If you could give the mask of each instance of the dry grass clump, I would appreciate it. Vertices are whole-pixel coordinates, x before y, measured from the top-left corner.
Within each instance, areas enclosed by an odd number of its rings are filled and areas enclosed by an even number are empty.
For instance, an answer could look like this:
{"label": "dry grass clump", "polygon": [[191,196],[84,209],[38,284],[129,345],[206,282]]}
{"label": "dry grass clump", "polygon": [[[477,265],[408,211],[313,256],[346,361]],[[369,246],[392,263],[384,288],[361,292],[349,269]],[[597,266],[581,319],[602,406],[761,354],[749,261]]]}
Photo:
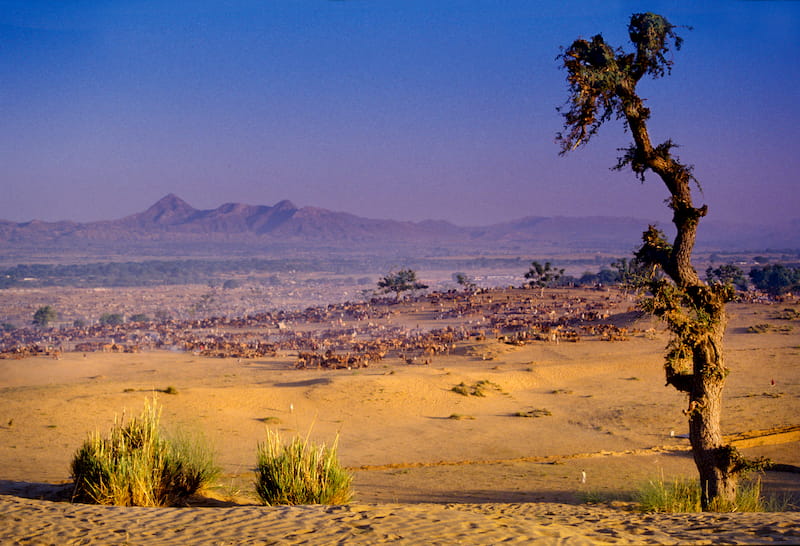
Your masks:
{"label": "dry grass clump", "polygon": [[535,418],[548,416],[552,415],[551,411],[541,408],[536,408],[526,411],[520,411],[513,414],[513,416],[519,417],[530,418]]}
{"label": "dry grass clump", "polygon": [[346,504],[352,497],[352,475],[340,465],[337,455],[338,435],[330,449],[323,444],[318,446],[309,442],[309,438],[295,437],[285,445],[277,432],[267,430],[267,440],[258,444],[258,457],[255,486],[257,494],[265,505],[336,504]]}
{"label": "dry grass clump", "polygon": [[[636,495],[640,510],[644,512],[674,513],[695,512],[701,512],[701,491],[699,481],[695,479],[677,478],[670,482],[665,482],[663,476],[657,480],[651,480],[642,486]],[[709,510],[717,512],[762,512],[785,511],[791,503],[787,500],[782,501],[774,498],[765,498],[761,492],[761,478],[741,481],[738,489],[736,501],[731,505],[712,504]]]}
{"label": "dry grass clump", "polygon": [[72,476],[74,480],[73,501],[107,505],[134,506],[171,506],[183,503],[189,496],[211,483],[220,472],[210,451],[198,438],[185,435],[167,439],[160,428],[160,409],[155,401],[146,400],[143,413],[126,423],[124,418],[115,421],[108,437],[103,437],[97,432],[91,434],[74,456],[71,465]]}
{"label": "dry grass clump", "polygon": [[790,325],[775,326],[768,323],[760,323],[758,324],[752,325],[747,328],[747,333],[752,333],[759,334],[771,332],[777,332],[787,334],[793,331],[793,327]]}
{"label": "dry grass clump", "polygon": [[485,397],[489,390],[501,391],[500,386],[488,380],[481,380],[471,385],[467,385],[464,381],[450,389],[454,392],[466,396],[470,396]]}
{"label": "dry grass clump", "polygon": [[453,420],[474,420],[475,418],[474,416],[455,413],[452,413],[448,418],[448,419]]}
{"label": "dry grass clump", "polygon": [[784,308],[782,311],[777,313],[774,318],[782,320],[800,320],[800,312],[793,308]]}

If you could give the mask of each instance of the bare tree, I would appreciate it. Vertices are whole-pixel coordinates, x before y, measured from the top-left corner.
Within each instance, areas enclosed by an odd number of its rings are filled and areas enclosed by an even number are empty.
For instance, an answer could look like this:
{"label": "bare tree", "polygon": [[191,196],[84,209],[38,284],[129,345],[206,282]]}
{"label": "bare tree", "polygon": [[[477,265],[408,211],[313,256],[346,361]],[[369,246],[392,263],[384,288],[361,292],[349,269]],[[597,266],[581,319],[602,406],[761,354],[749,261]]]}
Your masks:
{"label": "bare tree", "polygon": [[723,356],[723,336],[726,324],[725,304],[734,296],[730,284],[714,283],[708,285],[700,279],[691,261],[699,220],[707,214],[707,206],[695,207],[692,198],[692,185],[698,185],[690,166],[682,164],[672,151],[677,146],[670,140],[654,146],[648,132],[649,110],[637,93],[637,83],[647,75],[655,79],[670,73],[672,65],[671,48],[680,49],[683,40],[676,34],[676,28],[662,16],[650,13],[631,15],[628,28],[633,53],[609,46],[599,34],[588,40],[578,38],[558,56],[566,70],[570,93],[569,102],[560,110],[564,119],[564,132],[557,137],[563,155],[587,143],[604,122],[620,118],[633,138],[633,143],[623,150],[615,169],[630,168],[643,183],[648,171],[656,174],[666,186],[671,196],[669,203],[677,233],[673,242],[668,242],[663,234],[652,226],[643,234],[643,244],[636,254],[637,259],[649,268],[647,286],[650,295],[640,301],[644,309],[664,320],[671,333],[665,365],[667,383],[688,396],[687,414],[694,458],[700,477],[702,506],[704,510],[728,510],[735,501],[738,474],[752,466],[733,447],[724,443],[720,425],[723,386],[728,373]]}

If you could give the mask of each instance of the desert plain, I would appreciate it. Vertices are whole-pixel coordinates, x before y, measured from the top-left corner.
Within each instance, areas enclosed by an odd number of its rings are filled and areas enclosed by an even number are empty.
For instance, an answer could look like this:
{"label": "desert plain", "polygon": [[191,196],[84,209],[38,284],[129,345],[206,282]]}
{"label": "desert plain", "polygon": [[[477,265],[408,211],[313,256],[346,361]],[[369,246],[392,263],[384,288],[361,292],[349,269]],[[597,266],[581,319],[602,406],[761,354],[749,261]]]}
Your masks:
{"label": "desert plain", "polygon": [[[605,301],[605,322],[623,330],[622,337],[584,336],[577,342],[555,337],[514,344],[493,330],[458,341],[448,353],[411,361],[392,354],[361,369],[297,369],[297,351],[279,350],[274,356],[254,358],[211,358],[180,350],[156,350],[133,353],[65,352],[59,355],[0,360],[0,542],[11,544],[412,544],[627,544],[800,542],[800,473],[767,471],[760,476],[765,494],[784,500],[785,511],[765,513],[685,514],[641,514],[634,509],[635,492],[647,481],[697,475],[689,449],[684,395],[664,385],[662,362],[667,335],[656,321],[633,312],[631,298],[612,290],[579,292],[579,297]],[[140,413],[145,400],[155,397],[162,407],[162,425],[205,436],[223,470],[217,483],[179,508],[102,507],[70,503],[70,458],[91,431],[108,432],[116,416]],[[767,457],[786,471],[800,467],[800,443],[795,426],[800,425],[800,306],[792,302],[731,304],[725,354],[730,372],[725,392],[723,427],[726,434],[740,434],[738,446],[747,457]],[[255,495],[253,485],[257,442],[264,441],[266,428],[331,444],[338,437],[339,459],[353,474],[354,501],[344,506],[263,507]],[[386,326],[423,331],[464,323],[421,297],[396,305],[382,320]],[[537,291],[496,291],[496,298],[532,297],[547,302],[576,296],[575,291],[550,290],[541,296]],[[458,386],[480,387],[482,396],[454,392]],[[296,325],[308,329],[332,325]]]}

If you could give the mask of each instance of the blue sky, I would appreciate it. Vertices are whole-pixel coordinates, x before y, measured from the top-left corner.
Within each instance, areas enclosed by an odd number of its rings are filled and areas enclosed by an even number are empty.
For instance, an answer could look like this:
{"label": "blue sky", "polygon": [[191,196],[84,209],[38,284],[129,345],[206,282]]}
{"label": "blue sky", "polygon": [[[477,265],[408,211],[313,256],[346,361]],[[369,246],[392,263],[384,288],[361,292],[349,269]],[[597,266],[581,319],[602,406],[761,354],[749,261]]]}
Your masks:
{"label": "blue sky", "polygon": [[670,77],[642,83],[640,90],[652,110],[650,129],[654,140],[674,139],[681,159],[692,164],[705,192],[696,199],[709,205],[711,219],[752,223],[776,222],[800,217],[798,142],[800,138],[800,1],[609,1],[431,0],[93,1],[0,1],[0,218],[15,221],[72,219],[82,221],[116,218],[142,210],[167,193],[175,193],[197,208],[214,208],[228,201],[271,205],[283,199],[369,217],[407,220],[446,219],[460,225],[481,225],[532,215],[615,215],[667,221],[666,192],[655,176],[642,186],[631,173],[610,171],[618,151],[630,141],[619,123],[609,123],[588,147],[561,158],[553,138],[562,126],[556,108],[567,99],[565,75],[554,58],[573,39],[602,33],[607,41],[627,48],[626,24],[632,12],[651,11],[665,15],[673,24],[690,26]]}

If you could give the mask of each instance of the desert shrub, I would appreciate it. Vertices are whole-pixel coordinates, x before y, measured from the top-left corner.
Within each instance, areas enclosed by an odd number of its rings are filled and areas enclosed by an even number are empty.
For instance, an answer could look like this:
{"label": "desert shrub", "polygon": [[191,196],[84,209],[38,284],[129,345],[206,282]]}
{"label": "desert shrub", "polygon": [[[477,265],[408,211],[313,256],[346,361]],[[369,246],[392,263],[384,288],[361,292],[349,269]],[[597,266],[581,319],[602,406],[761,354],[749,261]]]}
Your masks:
{"label": "desert shrub", "polygon": [[[678,478],[666,483],[662,477],[657,480],[652,480],[643,485],[636,495],[640,510],[644,512],[678,513],[683,512],[701,512],[701,493],[699,481],[695,479]],[[787,504],[776,499],[767,499],[762,495],[760,477],[755,478],[742,480],[737,491],[736,502],[732,505],[711,505],[710,510],[717,511],[757,512],[774,511],[782,511]]]}
{"label": "desert shrub", "polygon": [[268,430],[266,441],[258,444],[256,478],[255,486],[257,494],[264,504],[272,505],[325,504],[345,504],[352,498],[351,486],[352,475],[340,465],[337,455],[338,435],[330,449],[323,444],[318,446],[309,442],[309,438],[295,437],[285,445],[278,433]]}
{"label": "desert shrub", "polygon": [[124,318],[122,314],[116,313],[103,313],[99,319],[99,324],[104,325],[108,325],[112,326],[124,324]]}
{"label": "desert shrub", "polygon": [[199,438],[183,435],[167,438],[160,427],[160,409],[155,401],[146,400],[144,409],[140,416],[125,422],[124,417],[115,423],[107,437],[103,437],[97,432],[91,434],[74,456],[71,465],[72,476],[74,480],[73,501],[107,505],[138,506],[169,506],[179,504],[191,495],[212,482],[219,472],[210,452]]}

